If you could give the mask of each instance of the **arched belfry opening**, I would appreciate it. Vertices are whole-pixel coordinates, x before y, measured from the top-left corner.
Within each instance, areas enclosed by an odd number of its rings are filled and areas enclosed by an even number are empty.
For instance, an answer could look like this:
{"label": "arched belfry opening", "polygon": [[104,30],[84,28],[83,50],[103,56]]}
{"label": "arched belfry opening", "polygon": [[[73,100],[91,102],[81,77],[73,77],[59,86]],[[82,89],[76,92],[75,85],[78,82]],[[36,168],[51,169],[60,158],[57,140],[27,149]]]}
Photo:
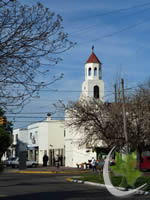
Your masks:
{"label": "arched belfry opening", "polygon": [[94,86],[94,98],[98,99],[99,97],[99,88],[96,84],[96,86]]}
{"label": "arched belfry opening", "polygon": [[92,69],[90,67],[88,70],[88,76],[91,76],[92,74]]}
{"label": "arched belfry opening", "polygon": [[94,76],[97,76],[97,68],[95,66],[94,71]]}

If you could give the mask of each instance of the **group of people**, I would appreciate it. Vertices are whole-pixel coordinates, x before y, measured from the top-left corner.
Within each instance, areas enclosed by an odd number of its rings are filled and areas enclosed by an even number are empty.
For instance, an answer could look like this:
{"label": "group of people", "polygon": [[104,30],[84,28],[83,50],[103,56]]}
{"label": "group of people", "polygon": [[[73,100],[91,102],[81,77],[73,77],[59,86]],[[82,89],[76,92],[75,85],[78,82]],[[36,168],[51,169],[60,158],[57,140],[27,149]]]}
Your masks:
{"label": "group of people", "polygon": [[[92,171],[95,172],[97,171],[97,162],[93,156],[91,162]],[[59,168],[60,165],[62,165],[62,156],[60,156],[56,159],[54,159],[54,163],[57,168]],[[49,159],[47,155],[48,154],[44,154],[43,159],[43,166],[45,166],[46,168]]]}
{"label": "group of people", "polygon": [[[102,158],[100,162],[99,160],[98,164],[97,162],[94,157],[93,157],[91,161],[91,163],[92,171],[95,172],[97,171],[97,164],[100,171],[100,169],[103,169],[104,164],[106,157]],[[115,163],[115,161],[112,157],[109,161],[110,165],[114,165]]]}
{"label": "group of people", "polygon": [[[58,158],[53,160],[54,163],[57,168],[59,168],[60,164],[62,167],[63,162],[63,158],[64,157],[60,156]],[[49,159],[47,155],[48,154],[44,154],[43,159],[43,166],[45,166],[46,167]]]}

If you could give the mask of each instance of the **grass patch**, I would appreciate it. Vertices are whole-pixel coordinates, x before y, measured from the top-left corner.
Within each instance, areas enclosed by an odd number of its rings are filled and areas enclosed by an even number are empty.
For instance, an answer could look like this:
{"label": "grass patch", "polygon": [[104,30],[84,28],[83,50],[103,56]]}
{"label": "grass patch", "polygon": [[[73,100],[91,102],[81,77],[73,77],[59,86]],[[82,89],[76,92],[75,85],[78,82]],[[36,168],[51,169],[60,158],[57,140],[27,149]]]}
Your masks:
{"label": "grass patch", "polygon": [[[79,180],[92,182],[97,183],[104,184],[103,176],[102,174],[94,173],[89,173],[85,174],[82,174],[82,175],[78,177],[74,177],[73,179],[75,180]],[[147,183],[147,187],[143,190],[148,191],[150,192],[150,177],[140,176],[142,177],[137,178],[136,182],[135,180],[134,188],[138,188],[136,187],[143,185],[141,184]],[[122,176],[117,176],[111,175],[110,178],[111,176],[111,181],[114,186],[120,186],[122,180]]]}
{"label": "grass patch", "polygon": [[103,176],[96,173],[86,173],[88,174],[83,174],[79,177],[75,177],[72,179],[78,180],[87,181],[96,183],[100,183],[104,184]]}

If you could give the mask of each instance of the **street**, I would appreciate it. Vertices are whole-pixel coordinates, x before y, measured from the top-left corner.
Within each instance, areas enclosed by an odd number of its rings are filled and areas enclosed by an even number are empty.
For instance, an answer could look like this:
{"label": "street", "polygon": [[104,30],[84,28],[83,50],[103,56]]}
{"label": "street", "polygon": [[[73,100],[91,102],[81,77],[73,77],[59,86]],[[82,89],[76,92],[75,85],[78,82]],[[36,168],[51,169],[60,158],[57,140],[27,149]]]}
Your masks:
{"label": "street", "polygon": [[[66,178],[73,176],[74,175],[62,174],[29,174],[9,173],[5,173],[0,175],[0,199],[3,200],[58,200],[89,200],[108,199],[112,200],[119,199],[109,194],[106,189],[95,186],[85,185],[86,184],[71,183],[66,181]],[[136,196],[128,198],[133,200],[136,199],[136,200],[143,199],[149,199],[150,197],[148,196],[144,196],[140,195],[142,196]]]}

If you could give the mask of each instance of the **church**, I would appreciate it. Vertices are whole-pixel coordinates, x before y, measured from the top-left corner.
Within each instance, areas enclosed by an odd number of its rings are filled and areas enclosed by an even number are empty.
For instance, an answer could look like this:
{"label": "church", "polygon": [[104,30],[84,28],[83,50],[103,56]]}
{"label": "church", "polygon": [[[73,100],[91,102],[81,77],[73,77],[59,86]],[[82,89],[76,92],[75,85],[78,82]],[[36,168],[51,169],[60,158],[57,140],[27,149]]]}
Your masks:
{"label": "church", "polygon": [[[88,144],[80,145],[81,137],[81,132],[77,133],[76,131],[71,128],[66,127],[65,124],[69,118],[66,110],[65,116],[65,120],[54,120],[47,114],[47,119],[41,122],[31,124],[25,129],[17,129],[13,130],[13,134],[14,138],[13,143],[13,148],[11,148],[12,156],[18,156],[19,151],[27,151],[28,159],[36,160],[40,164],[42,164],[42,158],[45,152],[46,152],[49,158],[49,165],[54,165],[54,158],[61,156],[63,159],[61,163],[67,167],[77,167],[77,165],[83,163],[87,163],[92,157],[96,158],[96,152],[93,152],[93,148]],[[91,54],[87,60],[85,64],[85,79],[82,85],[82,88],[80,96],[79,101],[90,98],[94,98],[98,99],[104,103],[104,82],[102,79],[102,64],[95,54],[93,47]],[[25,144],[19,147],[17,151],[18,144]],[[102,146],[100,141],[98,146]]]}
{"label": "church", "polygon": [[[102,64],[94,52],[94,48],[92,48],[92,52],[85,64],[85,79],[82,85],[82,89],[79,101],[82,99],[95,98],[100,100],[104,103],[104,82],[102,79]],[[67,127],[65,131],[65,139],[64,137],[65,144],[64,148],[65,154],[65,166],[68,167],[75,167],[79,164],[84,163],[88,163],[88,162],[92,157],[96,158],[96,152],[93,152],[93,148],[87,145],[88,144],[80,145],[81,136],[82,135],[71,128]],[[69,118],[66,111],[66,121]]]}

